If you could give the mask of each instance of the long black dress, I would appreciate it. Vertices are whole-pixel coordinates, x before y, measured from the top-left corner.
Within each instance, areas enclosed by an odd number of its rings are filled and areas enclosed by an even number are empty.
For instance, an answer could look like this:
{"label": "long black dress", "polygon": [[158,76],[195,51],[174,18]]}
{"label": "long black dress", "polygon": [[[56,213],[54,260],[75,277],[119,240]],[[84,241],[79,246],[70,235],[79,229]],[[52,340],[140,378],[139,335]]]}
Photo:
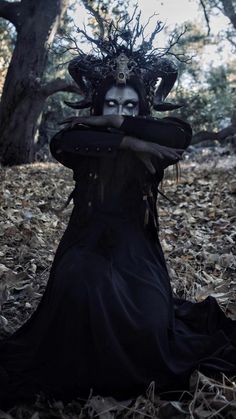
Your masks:
{"label": "long black dress", "polygon": [[157,391],[188,388],[189,375],[198,368],[207,373],[214,374],[221,371],[231,376],[236,373],[235,322],[226,318],[212,297],[199,304],[173,299],[170,282],[158,236],[158,219],[155,204],[158,184],[163,177],[164,167],[169,163],[153,160],[157,170],[155,175],[148,174],[142,162],[131,152],[118,148],[125,132],[143,139],[172,147],[187,148],[191,138],[191,130],[188,124],[174,118],[152,119],[126,117],[123,124],[118,131],[92,129],[81,126],[71,129],[63,130],[51,140],[51,153],[63,164],[73,169],[76,187],[73,193],[74,207],[68,226],[58,248],[44,295],[36,311],[22,327],[0,344],[0,387],[1,407],[8,406],[17,401],[33,400],[36,393],[43,392],[48,396],[67,401],[77,397],[88,397],[91,388],[94,394],[124,399],[136,396],[145,390],[151,381],[155,381]]}

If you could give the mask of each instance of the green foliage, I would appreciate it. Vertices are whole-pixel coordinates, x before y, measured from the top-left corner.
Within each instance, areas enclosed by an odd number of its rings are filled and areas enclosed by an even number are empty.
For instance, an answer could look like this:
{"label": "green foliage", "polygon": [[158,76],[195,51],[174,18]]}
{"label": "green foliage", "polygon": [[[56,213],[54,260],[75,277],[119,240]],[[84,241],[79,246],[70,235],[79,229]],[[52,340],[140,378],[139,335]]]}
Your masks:
{"label": "green foliage", "polygon": [[236,80],[235,76],[236,62],[234,59],[228,63],[222,64],[217,67],[210,66],[206,67],[204,60],[204,54],[205,47],[216,42],[215,38],[207,36],[200,27],[190,22],[187,25],[187,29],[184,35],[174,47],[172,52],[176,54],[181,54],[179,58],[186,57],[192,57],[186,62],[182,61],[178,62],[179,72],[178,86],[171,96],[171,100],[175,102],[184,104],[184,107],[175,112],[175,116],[181,117],[190,122],[195,133],[204,130],[213,131],[217,131],[230,124],[230,119],[235,108],[236,102],[235,96]]}
{"label": "green foliage", "polygon": [[202,130],[217,131],[230,124],[230,120],[236,105],[235,93],[236,83],[236,79],[234,79],[235,69],[235,65],[232,64],[227,66],[222,65],[216,68],[210,68],[205,75],[205,81],[199,81],[198,89],[191,90],[191,82],[188,88],[179,87],[176,93],[175,100],[186,105],[175,114],[186,119],[192,124],[195,133]]}
{"label": "green foliage", "polygon": [[[226,28],[219,36],[206,35],[206,26],[199,26],[192,22],[188,22],[186,32],[172,49],[172,53],[179,55],[180,61],[178,61],[179,71],[178,85],[168,99],[185,104],[183,108],[171,114],[182,117],[191,123],[195,133],[204,130],[218,130],[230,123],[230,119],[236,106],[235,90],[236,86],[236,60],[232,60],[226,64],[222,64],[217,67],[206,67],[203,58],[204,49],[207,45],[219,42],[220,49],[220,39],[227,39],[230,29],[235,36],[234,26]],[[72,37],[76,36],[80,48],[82,42],[76,34],[73,21],[73,14],[76,13],[78,4],[81,4],[81,0],[71,0],[70,7],[61,22],[57,35],[49,52],[47,69],[43,82],[49,81],[59,77],[71,80],[67,70],[67,65],[74,54],[78,54],[78,50],[73,50],[75,45]],[[46,102],[37,140],[38,147],[49,142],[51,137],[60,127],[57,123],[76,112],[64,104],[64,100],[74,100],[74,95],[70,93],[60,92],[48,98]],[[0,57],[0,92],[1,90],[14,47],[16,36],[15,27],[4,19],[0,19],[0,42],[1,46]],[[82,0],[83,3],[93,7],[100,15],[108,20],[112,17],[115,21],[127,15],[128,6],[134,5],[134,0]],[[99,34],[98,26],[95,18],[91,15],[88,22],[94,36]],[[214,13],[222,13],[219,9],[213,8],[213,2],[205,0],[209,17]],[[193,57],[185,63],[183,57]],[[184,28],[176,27],[176,34]],[[223,1],[217,0],[217,5]]]}

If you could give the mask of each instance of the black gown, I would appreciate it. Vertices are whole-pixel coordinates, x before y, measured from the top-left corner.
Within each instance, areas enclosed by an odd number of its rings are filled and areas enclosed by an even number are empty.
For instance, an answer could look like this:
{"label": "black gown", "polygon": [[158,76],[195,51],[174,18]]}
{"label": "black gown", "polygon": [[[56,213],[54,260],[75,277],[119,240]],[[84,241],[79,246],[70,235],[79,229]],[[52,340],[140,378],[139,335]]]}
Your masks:
{"label": "black gown", "polygon": [[34,400],[36,394],[42,392],[49,397],[69,401],[77,397],[87,398],[92,388],[93,393],[123,399],[134,397],[145,391],[153,380],[157,391],[181,390],[188,389],[190,375],[196,369],[212,375],[222,372],[229,375],[236,374],[235,322],[226,318],[214,299],[209,297],[202,303],[194,303],[173,298],[168,274],[158,235],[158,219],[156,208],[157,187],[169,162],[163,162],[153,159],[157,171],[155,175],[150,175],[134,153],[118,148],[124,133],[172,147],[187,148],[191,138],[191,130],[188,124],[175,118],[151,119],[127,117],[119,130],[93,129],[83,126],[62,130],[52,139],[51,150],[56,159],[74,171],[75,187],[73,192],[74,208],[67,228],[57,250],[46,289],[37,309],[26,323],[12,335],[2,341],[0,345],[0,393],[1,407],[9,406],[18,401]]}

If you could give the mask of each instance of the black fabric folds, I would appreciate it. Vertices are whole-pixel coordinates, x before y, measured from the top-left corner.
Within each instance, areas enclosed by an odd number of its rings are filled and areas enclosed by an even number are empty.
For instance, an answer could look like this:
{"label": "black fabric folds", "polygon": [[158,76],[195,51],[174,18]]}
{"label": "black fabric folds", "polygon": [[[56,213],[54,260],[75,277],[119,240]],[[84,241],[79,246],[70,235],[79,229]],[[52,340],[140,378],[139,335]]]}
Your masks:
{"label": "black fabric folds", "polygon": [[[109,159],[116,165],[121,157],[118,144],[125,130],[135,136],[136,122],[135,118],[124,124],[120,133],[106,133],[104,149],[108,156],[85,155],[73,151],[74,143],[79,137],[80,146],[92,148],[92,135],[95,139],[96,147],[102,147],[102,137],[93,130],[86,144],[88,131],[83,130],[83,134],[65,130],[53,138],[51,147],[54,157],[62,156],[59,161],[73,168],[76,187],[73,195],[74,206],[69,223],[57,250],[46,289],[37,309],[27,322],[13,334],[0,343],[0,408],[8,407],[19,401],[33,401],[38,393],[42,392],[49,397],[69,401],[77,397],[86,399],[93,388],[93,393],[123,399],[134,397],[145,391],[151,381],[155,381],[157,391],[188,390],[190,374],[196,369],[214,376],[223,372],[230,376],[236,374],[235,322],[225,317],[214,299],[210,297],[198,304],[173,298],[164,256],[158,237],[155,204],[155,189],[164,174],[162,169],[154,176],[148,176],[140,162],[140,178],[134,170],[127,171],[128,177],[125,184],[116,189],[106,186],[101,197],[99,178],[99,167]],[[171,138],[172,146],[183,148],[189,144],[191,135],[189,126],[179,121],[164,120],[167,131],[166,144],[171,134],[176,133],[176,142]],[[160,123],[143,119],[139,129],[140,138],[144,138],[152,123],[152,141],[158,141]],[[112,152],[107,148],[115,146]],[[162,142],[166,141],[162,132]],[[149,218],[147,222],[147,207]]]}

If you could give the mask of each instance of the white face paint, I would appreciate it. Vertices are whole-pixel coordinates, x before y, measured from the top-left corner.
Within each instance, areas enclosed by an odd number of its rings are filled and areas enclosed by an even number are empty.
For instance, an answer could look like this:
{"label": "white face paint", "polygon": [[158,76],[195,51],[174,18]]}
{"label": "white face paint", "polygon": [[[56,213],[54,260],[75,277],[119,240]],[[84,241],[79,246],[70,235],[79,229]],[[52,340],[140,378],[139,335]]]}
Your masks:
{"label": "white face paint", "polygon": [[139,98],[137,93],[132,87],[128,86],[113,86],[106,92],[105,99],[103,107],[103,115],[124,115],[135,116],[139,114]]}

